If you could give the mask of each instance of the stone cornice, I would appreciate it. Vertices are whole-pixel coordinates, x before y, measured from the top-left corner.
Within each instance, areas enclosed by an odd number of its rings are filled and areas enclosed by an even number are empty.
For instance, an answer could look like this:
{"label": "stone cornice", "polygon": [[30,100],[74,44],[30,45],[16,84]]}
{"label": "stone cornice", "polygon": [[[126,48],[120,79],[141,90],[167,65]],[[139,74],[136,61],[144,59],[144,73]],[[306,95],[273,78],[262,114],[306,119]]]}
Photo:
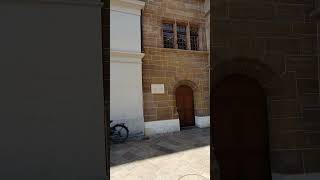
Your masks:
{"label": "stone cornice", "polygon": [[77,0],[79,1],[71,0],[1,0],[0,3],[13,4],[42,4],[63,5],[69,5],[86,6],[93,6],[102,7],[103,5],[103,3],[98,0],[95,1],[91,0]]}
{"label": "stone cornice", "polygon": [[114,62],[131,63],[141,63],[143,58],[145,54],[143,53],[135,52],[117,51],[111,50],[110,53],[110,62]]}
{"label": "stone cornice", "polygon": [[115,11],[119,11],[127,13],[131,13],[137,15],[141,15],[141,11],[144,7],[145,6],[145,2],[137,0],[111,0],[110,3],[110,9]]}

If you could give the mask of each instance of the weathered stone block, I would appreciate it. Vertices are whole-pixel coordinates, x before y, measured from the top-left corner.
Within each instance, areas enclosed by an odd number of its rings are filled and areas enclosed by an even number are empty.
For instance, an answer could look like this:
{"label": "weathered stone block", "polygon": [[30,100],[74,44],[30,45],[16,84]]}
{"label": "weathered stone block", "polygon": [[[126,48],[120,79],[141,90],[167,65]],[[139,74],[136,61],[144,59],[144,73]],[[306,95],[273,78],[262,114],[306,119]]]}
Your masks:
{"label": "weathered stone block", "polygon": [[292,150],[289,150],[285,151],[272,151],[271,154],[271,166],[272,172],[276,173],[293,174],[303,173],[304,172],[303,168],[302,159],[302,153],[299,151]]}
{"label": "weathered stone block", "polygon": [[270,141],[271,148],[276,149],[290,149],[303,148],[304,144],[304,134],[301,132],[272,132],[271,136]]}
{"label": "weathered stone block", "polygon": [[320,129],[319,131],[313,132],[305,132],[304,135],[305,141],[304,139],[305,145],[305,147],[308,148],[320,148]]}
{"label": "weathered stone block", "polygon": [[315,55],[317,51],[317,39],[313,37],[309,38],[305,37],[301,39],[301,54],[306,55]]}
{"label": "weathered stone block", "polygon": [[287,67],[287,71],[295,71],[296,73],[296,77],[299,79],[303,79],[307,78],[312,79],[318,79],[318,69],[317,64],[318,66],[318,61],[316,56],[293,56],[287,58],[286,67]]}
{"label": "weathered stone block", "polygon": [[227,8],[227,2],[224,0],[216,0],[212,2],[213,4],[214,9],[216,9],[213,12],[212,17],[214,18],[218,18],[225,17],[229,14],[226,13],[228,13]]}
{"label": "weathered stone block", "polygon": [[319,80],[309,79],[297,79],[297,84],[299,95],[308,94],[315,94],[319,93]]}
{"label": "weathered stone block", "polygon": [[304,130],[303,126],[301,122],[300,118],[296,117],[284,117],[282,118],[272,118],[270,121],[270,131],[276,133],[278,133],[282,131],[287,131],[292,130],[290,131]]}
{"label": "weathered stone block", "polygon": [[304,23],[305,15],[306,17],[309,9],[305,5],[297,4],[282,4],[277,6],[277,19],[288,22],[297,22],[299,21]]}
{"label": "weathered stone block", "polygon": [[148,116],[149,114],[149,116],[152,115],[156,115],[156,108],[155,108],[148,107],[144,109],[144,114]]}
{"label": "weathered stone block", "polygon": [[263,6],[262,4],[257,6],[248,6],[248,3],[235,3],[231,2],[229,5],[229,15],[231,18],[238,19],[257,19],[261,20],[266,19],[270,19],[274,17],[274,10],[273,6],[265,4]]}
{"label": "weathered stone block", "polygon": [[303,122],[302,120],[305,130],[320,130],[320,107],[319,105],[317,106],[304,107],[303,116]]}
{"label": "weathered stone block", "polygon": [[167,120],[172,119],[172,111],[169,111],[171,110],[167,107],[163,107],[159,108],[158,106],[157,111],[157,119],[160,120]]}
{"label": "weathered stone block", "polygon": [[291,30],[292,28],[290,23],[276,22],[256,22],[255,24],[254,22],[256,34],[259,37],[266,37],[283,36],[288,36],[288,34],[290,34],[292,30]]}
{"label": "weathered stone block", "polygon": [[317,31],[317,25],[314,23],[296,23],[292,25],[292,29],[293,33],[302,34],[309,34],[309,35],[311,34],[316,35]]}
{"label": "weathered stone block", "polygon": [[271,113],[272,117],[291,117],[289,116],[296,117],[299,113],[299,107],[296,101],[294,100],[274,100],[272,101],[271,102]]}
{"label": "weathered stone block", "polygon": [[271,39],[266,39],[266,49],[267,51],[280,52],[284,52],[290,54],[299,54],[300,50],[300,41],[299,39],[279,38],[269,38]]}
{"label": "weathered stone block", "polygon": [[230,31],[229,37],[230,35],[232,39],[235,37],[239,38],[240,37],[252,37],[254,35],[255,31],[255,25],[251,23],[247,22],[245,22],[239,21],[241,22],[235,21],[233,21],[229,23],[230,29],[228,32]]}
{"label": "weathered stone block", "polygon": [[303,107],[311,106],[315,106],[319,104],[319,94],[304,94],[300,96],[298,96],[298,100],[300,105],[303,109]]}
{"label": "weathered stone block", "polygon": [[306,150],[303,152],[304,158],[304,166],[306,170],[306,173],[311,173],[320,172],[320,150]]}
{"label": "weathered stone block", "polygon": [[[296,79],[296,73],[292,72],[288,72],[280,78],[277,79],[273,81],[273,83],[271,87],[269,87],[269,94],[272,98],[274,100],[280,100],[284,98],[291,99],[295,99],[297,94]],[[273,61],[269,62],[270,63]]]}
{"label": "weathered stone block", "polygon": [[283,3],[299,4],[305,5],[303,4],[313,5],[313,0],[278,0],[278,2]]}
{"label": "weathered stone block", "polygon": [[[283,53],[269,53],[264,56],[263,62],[271,67],[276,73],[280,74],[284,72],[285,72],[285,58]],[[292,78],[293,75],[289,73],[288,76],[291,77],[289,81],[293,79]],[[283,83],[284,82],[280,83],[283,84]],[[278,85],[280,85],[279,83]]]}

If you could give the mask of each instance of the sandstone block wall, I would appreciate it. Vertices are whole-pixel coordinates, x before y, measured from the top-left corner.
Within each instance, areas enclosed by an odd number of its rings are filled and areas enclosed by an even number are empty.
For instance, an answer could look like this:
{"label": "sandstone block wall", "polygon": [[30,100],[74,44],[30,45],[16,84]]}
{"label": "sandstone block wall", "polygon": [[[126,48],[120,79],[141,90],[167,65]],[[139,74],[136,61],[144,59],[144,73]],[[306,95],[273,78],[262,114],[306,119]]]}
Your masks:
{"label": "sandstone block wall", "polygon": [[320,118],[309,118],[307,109],[311,106],[319,106],[319,60],[317,52],[317,24],[310,18],[309,14],[313,8],[313,0],[279,0],[275,1],[259,0],[214,0],[211,25],[213,35],[211,39],[213,48],[212,58],[213,70],[212,77],[216,83],[223,77],[233,73],[238,73],[247,75],[257,79],[266,90],[268,101],[268,110],[271,164],[272,172],[277,173],[296,174],[320,172],[320,131]]}
{"label": "sandstone block wall", "polygon": [[[145,56],[143,60],[143,76],[144,110],[145,121],[153,121],[160,120],[177,119],[178,115],[176,110],[175,93],[175,88],[180,84],[186,84],[194,89],[194,103],[196,116],[205,116],[209,115],[209,78],[208,57],[205,26],[206,20],[202,1],[196,0],[185,1],[183,0],[147,0],[145,8],[143,12],[143,43]],[[163,48],[162,25],[163,22],[181,23],[199,26],[199,41],[200,51],[183,50]],[[151,84],[165,84],[165,94],[160,95],[151,93]]]}
{"label": "sandstone block wall", "polygon": [[[188,85],[194,89],[194,96],[195,116],[207,116],[209,113],[209,87],[208,52],[199,52],[161,48],[145,48],[145,56],[143,62],[143,76],[144,108],[144,113],[145,121],[165,120],[172,119],[178,119],[178,114],[176,109],[175,92],[175,88],[182,83]],[[165,94],[151,94],[151,84],[165,84]]]}

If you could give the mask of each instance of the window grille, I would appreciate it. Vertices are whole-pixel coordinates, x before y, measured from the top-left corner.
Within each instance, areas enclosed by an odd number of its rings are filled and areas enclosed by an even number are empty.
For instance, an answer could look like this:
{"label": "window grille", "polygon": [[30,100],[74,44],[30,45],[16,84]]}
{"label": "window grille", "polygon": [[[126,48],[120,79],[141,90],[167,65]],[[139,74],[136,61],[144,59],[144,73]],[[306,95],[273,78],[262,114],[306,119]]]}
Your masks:
{"label": "window grille", "polygon": [[178,25],[177,28],[177,40],[178,48],[181,49],[186,49],[186,26]]}
{"label": "window grille", "polygon": [[174,48],[174,37],[173,24],[166,23],[164,24],[163,25],[163,40],[164,48]]}
{"label": "window grille", "polygon": [[190,40],[191,50],[198,50],[198,45],[199,43],[198,40],[199,42],[198,38],[199,40],[198,35],[198,28],[196,27],[190,27]]}

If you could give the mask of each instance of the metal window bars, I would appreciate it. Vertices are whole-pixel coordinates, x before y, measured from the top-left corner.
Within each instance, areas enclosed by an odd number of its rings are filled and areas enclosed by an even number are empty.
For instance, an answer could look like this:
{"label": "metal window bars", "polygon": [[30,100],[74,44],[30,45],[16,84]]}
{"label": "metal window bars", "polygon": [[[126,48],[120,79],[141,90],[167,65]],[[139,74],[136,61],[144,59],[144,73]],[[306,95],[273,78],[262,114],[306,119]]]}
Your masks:
{"label": "metal window bars", "polygon": [[173,24],[166,23],[164,24],[163,25],[163,42],[164,48],[174,48],[174,37]]}
{"label": "metal window bars", "polygon": [[190,30],[190,40],[191,50],[198,50],[199,46],[198,30],[198,28],[196,27],[191,27]]}
{"label": "metal window bars", "polygon": [[178,48],[181,49],[185,49],[187,48],[186,37],[186,26],[180,25],[178,25],[177,28],[177,40]]}

